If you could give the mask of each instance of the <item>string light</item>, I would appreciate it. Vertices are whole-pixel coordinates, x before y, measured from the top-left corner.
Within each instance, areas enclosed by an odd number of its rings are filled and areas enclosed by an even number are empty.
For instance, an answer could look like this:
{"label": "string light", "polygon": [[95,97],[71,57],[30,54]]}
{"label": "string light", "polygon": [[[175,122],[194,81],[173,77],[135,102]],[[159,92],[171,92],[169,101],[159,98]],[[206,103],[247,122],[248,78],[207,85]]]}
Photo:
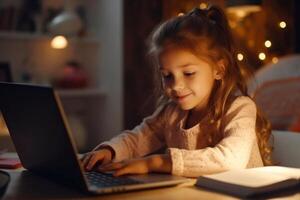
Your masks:
{"label": "string light", "polygon": [[202,2],[202,4],[201,2],[199,8],[203,10],[206,9],[207,9],[208,6],[207,3]]}
{"label": "string light", "polygon": [[277,57],[273,57],[272,59],[272,63],[276,64],[278,62],[278,58]]}
{"label": "string light", "polygon": [[283,29],[286,28],[286,22],[285,21],[281,21],[279,24],[279,27]]}
{"label": "string light", "polygon": [[51,43],[51,47],[55,49],[63,49],[67,47],[68,43],[67,39],[63,36],[59,35],[60,36],[56,36],[52,39]]}
{"label": "string light", "polygon": [[265,60],[266,58],[266,54],[262,52],[261,53],[260,52],[258,56],[260,60]]}
{"label": "string light", "polygon": [[266,40],[264,44],[265,44],[265,47],[270,48],[272,44],[270,40]]}
{"label": "string light", "polygon": [[238,53],[237,55],[237,59],[240,61],[242,61],[244,57],[242,53]]}

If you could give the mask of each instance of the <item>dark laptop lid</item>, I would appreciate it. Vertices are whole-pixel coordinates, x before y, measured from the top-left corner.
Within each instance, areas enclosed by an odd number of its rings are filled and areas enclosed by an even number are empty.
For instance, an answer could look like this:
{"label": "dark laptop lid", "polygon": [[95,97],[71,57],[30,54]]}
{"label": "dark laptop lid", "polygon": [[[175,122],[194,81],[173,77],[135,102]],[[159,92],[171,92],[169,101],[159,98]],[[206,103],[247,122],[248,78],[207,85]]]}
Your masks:
{"label": "dark laptop lid", "polygon": [[27,169],[38,173],[82,188],[87,189],[83,175],[77,158],[75,146],[73,141],[69,134],[69,130],[61,104],[53,89],[51,87],[31,85],[11,83],[0,83],[0,109],[6,122],[8,128],[17,152],[24,167]]}

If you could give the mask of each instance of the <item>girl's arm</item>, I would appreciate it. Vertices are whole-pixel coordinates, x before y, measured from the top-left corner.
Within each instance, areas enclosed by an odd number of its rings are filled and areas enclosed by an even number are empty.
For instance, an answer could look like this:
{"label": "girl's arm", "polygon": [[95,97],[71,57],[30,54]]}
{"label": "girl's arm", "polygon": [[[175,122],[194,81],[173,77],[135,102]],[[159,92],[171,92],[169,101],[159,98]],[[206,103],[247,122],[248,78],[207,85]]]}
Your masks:
{"label": "girl's arm", "polygon": [[203,149],[193,150],[186,150],[175,148],[168,149],[172,162],[172,172],[173,174],[191,177],[196,177],[205,174],[215,173],[231,169],[241,168],[245,168],[249,161],[252,150],[257,145],[255,128],[256,114],[256,107],[253,101],[248,98],[244,97],[233,104],[226,114],[227,119],[230,119],[225,126],[224,131],[225,137],[214,147],[208,147]]}
{"label": "girl's arm", "polygon": [[163,129],[164,125],[164,121],[162,120],[165,109],[165,107],[161,107],[156,110],[152,115],[144,119],[142,123],[134,128],[133,130],[128,130],[124,131],[119,135],[113,138],[109,141],[102,143],[95,148],[94,151],[102,147],[108,146],[112,148],[115,155],[113,159],[117,162],[126,159],[141,157],[160,149],[164,144]]}

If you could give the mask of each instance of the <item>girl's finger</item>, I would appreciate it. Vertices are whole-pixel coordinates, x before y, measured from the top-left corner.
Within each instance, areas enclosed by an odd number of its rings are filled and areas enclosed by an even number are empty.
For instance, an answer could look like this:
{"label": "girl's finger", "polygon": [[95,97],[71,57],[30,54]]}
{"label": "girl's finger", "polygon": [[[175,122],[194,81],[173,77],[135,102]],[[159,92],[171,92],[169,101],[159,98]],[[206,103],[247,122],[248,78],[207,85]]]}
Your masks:
{"label": "girl's finger", "polygon": [[101,164],[101,165],[105,165],[110,163],[112,161],[110,159],[104,158]]}
{"label": "girl's finger", "polygon": [[90,170],[95,166],[97,162],[101,160],[103,157],[100,153],[100,155],[98,154],[92,154],[90,157],[88,164],[86,166],[86,170]]}
{"label": "girl's finger", "polygon": [[136,173],[134,169],[133,170],[130,166],[126,166],[126,167],[121,168],[115,171],[116,172],[112,175],[117,176],[119,176],[127,174],[135,174]]}
{"label": "girl's finger", "polygon": [[87,155],[86,153],[82,159],[81,159],[83,166],[86,166],[89,160],[90,160],[91,155],[89,152]]}
{"label": "girl's finger", "polygon": [[100,170],[98,171],[110,171],[119,169],[123,167],[124,167],[124,163],[122,162],[118,162],[116,163],[110,163],[105,165],[101,165],[98,169]]}

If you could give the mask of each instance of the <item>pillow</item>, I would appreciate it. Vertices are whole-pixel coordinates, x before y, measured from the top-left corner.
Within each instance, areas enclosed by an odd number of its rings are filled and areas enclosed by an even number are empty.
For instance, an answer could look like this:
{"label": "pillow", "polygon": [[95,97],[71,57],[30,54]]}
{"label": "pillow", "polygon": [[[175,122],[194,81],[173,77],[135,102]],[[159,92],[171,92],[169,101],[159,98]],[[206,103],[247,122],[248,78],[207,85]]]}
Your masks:
{"label": "pillow", "polygon": [[274,164],[282,166],[300,168],[300,158],[299,151],[300,137],[300,133],[296,132],[286,131],[282,131],[274,130],[273,129],[272,134],[274,137],[274,142],[273,146],[274,148],[272,153],[272,157],[274,162]]}
{"label": "pillow", "polygon": [[270,121],[273,129],[280,130],[289,130],[289,128],[295,131],[299,131],[300,115],[300,108],[299,104],[300,100],[300,77],[296,78],[290,78],[266,82],[262,85],[256,90],[254,95],[254,99],[258,106]]}

